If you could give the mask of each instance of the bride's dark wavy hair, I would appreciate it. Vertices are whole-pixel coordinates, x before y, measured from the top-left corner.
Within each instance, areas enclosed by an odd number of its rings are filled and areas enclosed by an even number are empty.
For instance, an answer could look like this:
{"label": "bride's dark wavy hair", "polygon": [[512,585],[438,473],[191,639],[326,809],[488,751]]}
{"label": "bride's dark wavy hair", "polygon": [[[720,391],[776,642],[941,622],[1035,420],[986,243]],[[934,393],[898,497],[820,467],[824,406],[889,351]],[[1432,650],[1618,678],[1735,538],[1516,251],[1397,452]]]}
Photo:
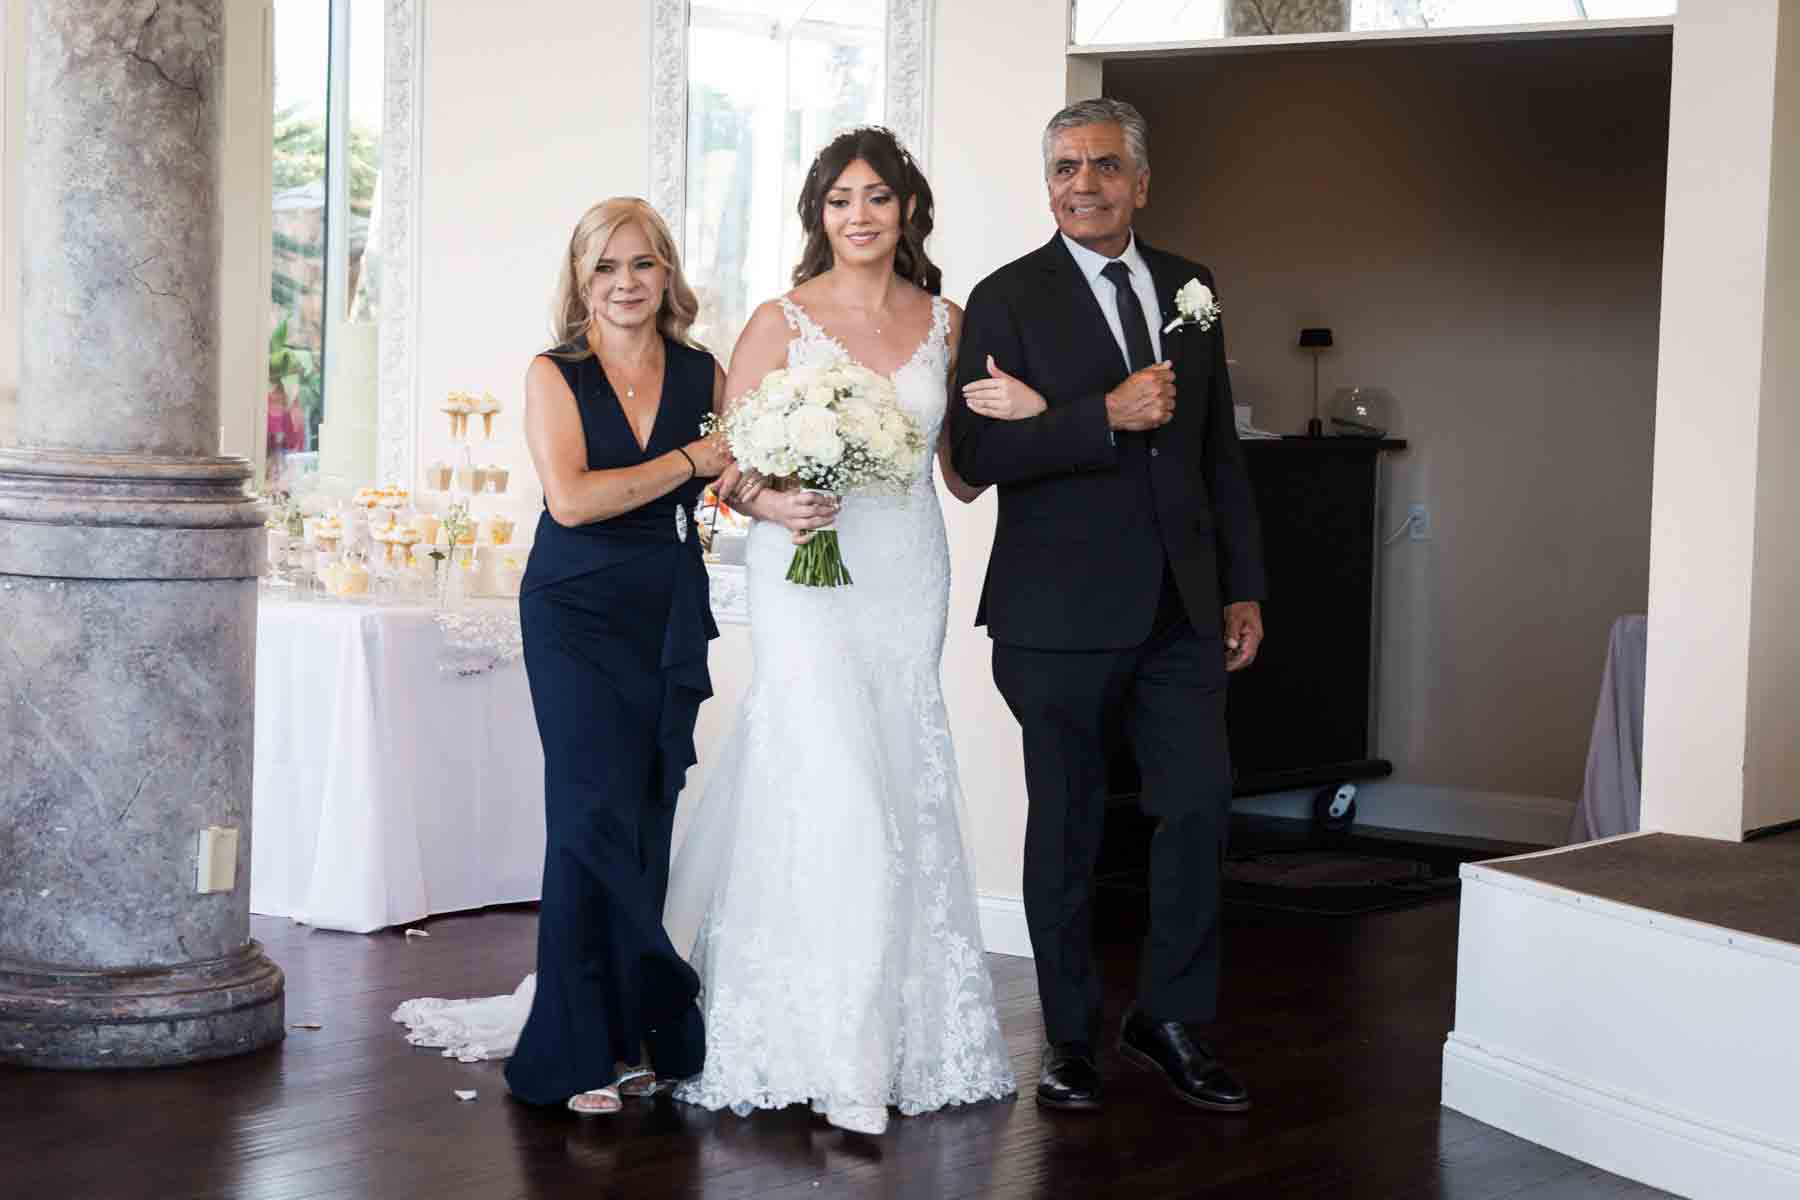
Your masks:
{"label": "bride's dark wavy hair", "polygon": [[835,261],[824,227],[823,215],[828,192],[846,168],[860,158],[894,191],[902,218],[899,241],[894,260],[895,273],[933,295],[941,293],[942,273],[925,252],[925,242],[934,228],[934,203],[930,186],[914,160],[890,130],[876,125],[851,129],[832,140],[815,156],[802,185],[797,207],[806,240],[799,264],[792,273],[795,287],[829,270]]}

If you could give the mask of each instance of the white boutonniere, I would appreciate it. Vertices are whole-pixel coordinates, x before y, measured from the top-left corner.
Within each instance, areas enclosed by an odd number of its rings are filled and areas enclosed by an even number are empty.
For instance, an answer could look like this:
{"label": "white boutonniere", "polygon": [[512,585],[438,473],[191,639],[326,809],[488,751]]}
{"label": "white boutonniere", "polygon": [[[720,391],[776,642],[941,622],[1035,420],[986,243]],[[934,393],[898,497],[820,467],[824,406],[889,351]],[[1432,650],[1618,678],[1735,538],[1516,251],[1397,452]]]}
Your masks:
{"label": "white boutonniere", "polygon": [[1210,329],[1219,317],[1219,305],[1211,289],[1196,278],[1192,278],[1178,290],[1175,297],[1177,317],[1164,327],[1163,333],[1169,333],[1187,325],[1193,325],[1202,331]]}

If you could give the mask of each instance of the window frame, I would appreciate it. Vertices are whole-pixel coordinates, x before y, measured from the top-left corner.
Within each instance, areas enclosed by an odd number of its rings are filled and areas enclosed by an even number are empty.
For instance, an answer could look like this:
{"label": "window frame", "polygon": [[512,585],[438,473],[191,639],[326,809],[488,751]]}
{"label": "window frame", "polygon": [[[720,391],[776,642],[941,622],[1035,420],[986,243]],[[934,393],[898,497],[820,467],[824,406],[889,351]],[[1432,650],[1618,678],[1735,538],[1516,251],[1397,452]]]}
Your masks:
{"label": "window frame", "polygon": [[[685,253],[689,66],[688,45],[690,0],[652,0],[649,201],[661,213]],[[928,152],[931,39],[931,0],[886,0],[884,120],[923,168]]]}

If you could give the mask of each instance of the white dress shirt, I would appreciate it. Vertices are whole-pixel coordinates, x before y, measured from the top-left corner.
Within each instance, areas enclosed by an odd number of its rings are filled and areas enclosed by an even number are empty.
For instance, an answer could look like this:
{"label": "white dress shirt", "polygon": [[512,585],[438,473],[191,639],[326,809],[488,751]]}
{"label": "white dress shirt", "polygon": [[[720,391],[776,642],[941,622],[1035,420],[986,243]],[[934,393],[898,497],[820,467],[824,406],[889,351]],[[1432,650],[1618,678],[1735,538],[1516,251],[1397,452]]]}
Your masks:
{"label": "white dress shirt", "polygon": [[1129,365],[1129,356],[1119,314],[1115,285],[1101,273],[1112,261],[1121,261],[1130,268],[1133,287],[1145,315],[1154,361],[1162,362],[1160,305],[1153,277],[1137,248],[1134,233],[1125,250],[1114,260],[1088,249],[1064,234],[1063,240],[1092,289],[1121,353],[1124,362]]}

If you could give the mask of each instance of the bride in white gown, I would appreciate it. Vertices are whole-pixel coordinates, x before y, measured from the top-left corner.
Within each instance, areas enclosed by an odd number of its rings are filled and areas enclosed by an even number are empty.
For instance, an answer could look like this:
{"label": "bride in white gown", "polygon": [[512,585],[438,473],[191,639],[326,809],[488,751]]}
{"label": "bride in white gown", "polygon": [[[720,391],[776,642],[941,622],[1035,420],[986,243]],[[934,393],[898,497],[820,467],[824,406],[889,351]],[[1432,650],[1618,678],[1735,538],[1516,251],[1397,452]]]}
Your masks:
{"label": "bride in white gown", "polygon": [[[908,1115],[1015,1094],[1015,1084],[997,1017],[959,825],[960,788],[940,683],[950,573],[945,529],[927,458],[904,495],[849,495],[839,504],[745,480],[734,499],[756,519],[746,550],[754,676],[674,862],[664,921],[701,976],[707,1043],[704,1072],[676,1087],[678,1100],[741,1114],[806,1102],[838,1127],[871,1134],[885,1130],[890,1106]],[[932,217],[931,191],[915,165],[885,129],[847,132],[821,151],[802,187],[801,216],[809,239],[794,291],[757,309],[734,352],[726,393],[739,396],[775,367],[849,359],[892,377],[900,401],[938,452],[947,488],[965,502],[979,494],[956,477],[939,440],[961,312],[936,295],[940,275],[923,252]],[[507,1055],[530,1002],[531,979],[513,996],[474,1001],[413,1000],[396,1012],[413,1041],[465,1059]],[[786,582],[795,532],[835,524],[852,585],[819,589]],[[986,416],[1031,416],[1044,402],[1016,381],[1002,380],[978,400]]]}
{"label": "bride in white gown", "polygon": [[[801,587],[784,579],[795,548],[788,532],[818,523],[809,497],[766,490],[744,505],[756,517],[746,553],[754,673],[739,716],[675,860],[665,915],[678,950],[694,937],[690,959],[702,978],[707,1044],[705,1072],[676,1089],[678,1100],[740,1113],[807,1102],[841,1128],[880,1133],[892,1106],[909,1115],[1012,1094],[1015,1087],[997,1020],[959,824],[957,772],[940,684],[950,574],[945,529],[927,458],[904,495],[847,495],[833,516],[852,585],[836,588]],[[959,311],[936,295],[936,270],[921,251],[932,202],[922,176],[884,130],[844,134],[821,152],[803,186],[802,219],[810,239],[793,292],[758,309],[734,352],[726,394],[739,396],[775,367],[825,364],[847,358],[892,377],[900,401],[932,445],[938,445]],[[977,495],[946,469],[946,484],[963,500]]]}

